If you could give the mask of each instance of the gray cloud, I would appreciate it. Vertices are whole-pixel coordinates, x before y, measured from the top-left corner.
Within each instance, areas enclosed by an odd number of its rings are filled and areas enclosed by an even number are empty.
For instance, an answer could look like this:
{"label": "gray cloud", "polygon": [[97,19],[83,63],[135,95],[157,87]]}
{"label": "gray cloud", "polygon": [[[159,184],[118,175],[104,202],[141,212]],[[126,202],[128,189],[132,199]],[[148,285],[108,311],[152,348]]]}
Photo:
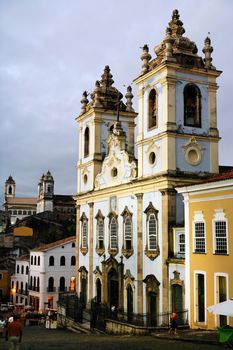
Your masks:
{"label": "gray cloud", "polygon": [[[230,107],[231,97],[231,87],[230,83],[232,48],[227,24],[231,23],[233,4],[232,0],[206,0],[197,6],[193,0],[155,1],[146,4],[140,0],[104,0],[84,2],[80,0],[20,0],[0,1],[0,144],[0,191],[2,196],[6,178],[11,174],[17,182],[17,196],[35,196],[39,179],[42,173],[50,169],[54,177],[56,193],[76,193],[77,132],[75,118],[80,110],[80,101],[83,90],[92,91],[96,80],[100,78],[106,63],[111,69],[116,86],[125,94],[125,85],[129,85],[141,70],[140,47],[147,43],[151,51],[162,40],[173,9],[178,8],[188,37],[196,42],[200,53],[206,36],[210,31],[212,40],[214,64],[218,69],[223,70],[223,74],[219,81],[220,88],[218,94],[218,118],[220,133],[222,140],[220,144],[220,164],[231,164],[230,151],[232,140],[231,132],[233,124]],[[135,97],[134,108],[138,109]]]}

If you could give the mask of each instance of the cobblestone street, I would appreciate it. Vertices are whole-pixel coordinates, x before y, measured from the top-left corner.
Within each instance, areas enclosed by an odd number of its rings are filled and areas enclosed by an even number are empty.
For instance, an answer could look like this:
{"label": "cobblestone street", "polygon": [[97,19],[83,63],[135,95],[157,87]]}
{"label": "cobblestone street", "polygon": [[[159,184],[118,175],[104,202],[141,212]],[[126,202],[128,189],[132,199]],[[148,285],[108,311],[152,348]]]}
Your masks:
{"label": "cobblestone street", "polygon": [[[76,350],[130,350],[148,350],[157,349],[170,350],[168,349],[177,350],[175,349],[189,350],[193,349],[197,350],[220,349],[221,347],[217,345],[201,344],[176,340],[171,337],[168,339],[159,339],[152,336],[142,336],[140,337],[123,335],[121,336],[113,336],[101,334],[85,334],[77,333],[67,330],[49,330],[41,326],[26,326],[24,329],[23,340],[20,346],[20,350],[42,350],[53,349]],[[0,350],[7,350],[8,343],[6,342],[4,338],[0,338]]]}

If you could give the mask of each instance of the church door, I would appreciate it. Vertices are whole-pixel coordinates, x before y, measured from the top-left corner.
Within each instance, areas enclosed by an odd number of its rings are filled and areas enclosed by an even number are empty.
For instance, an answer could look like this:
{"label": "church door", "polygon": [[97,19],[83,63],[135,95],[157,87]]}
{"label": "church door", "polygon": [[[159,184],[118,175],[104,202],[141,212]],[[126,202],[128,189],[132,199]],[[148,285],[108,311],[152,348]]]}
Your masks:
{"label": "church door", "polygon": [[84,278],[82,278],[81,283],[81,301],[84,307],[86,306],[87,298],[87,280]]}
{"label": "church door", "polygon": [[149,315],[149,326],[156,326],[157,324],[157,297],[156,293],[152,292],[149,292],[148,296],[149,310],[148,317]]}
{"label": "church door", "polygon": [[96,284],[96,299],[98,300],[96,300],[99,305],[101,302],[101,283],[99,279],[97,279]]}
{"label": "church door", "polygon": [[183,317],[183,312],[182,314],[183,309],[182,292],[182,286],[178,285],[179,284],[174,284],[172,287],[172,311],[176,311],[178,318],[178,324],[181,323],[182,325]]}
{"label": "church door", "polygon": [[119,292],[119,287],[118,274],[115,269],[111,269],[111,270],[108,275],[108,293],[109,299],[108,297],[109,303],[109,307],[114,306],[117,308],[118,308]]}

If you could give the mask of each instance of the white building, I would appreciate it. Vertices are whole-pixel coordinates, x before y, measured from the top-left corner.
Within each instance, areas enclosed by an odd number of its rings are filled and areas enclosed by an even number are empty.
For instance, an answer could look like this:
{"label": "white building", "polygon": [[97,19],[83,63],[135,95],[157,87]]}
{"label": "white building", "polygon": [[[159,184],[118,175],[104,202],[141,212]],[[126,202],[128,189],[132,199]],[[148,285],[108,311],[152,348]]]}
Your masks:
{"label": "white building", "polygon": [[16,259],[15,269],[15,273],[11,278],[11,296],[13,304],[17,303],[21,303],[26,306],[27,304],[28,306],[28,292],[29,270],[29,255],[24,255],[17,258]]}
{"label": "white building", "polygon": [[11,277],[11,289],[12,301],[15,303],[21,303],[26,306],[27,305],[34,306],[35,310],[42,311],[48,308],[56,308],[59,293],[68,291],[73,292],[75,291],[75,266],[76,262],[75,251],[75,235],[34,249],[30,251],[30,255],[18,257],[16,260],[15,274]]}

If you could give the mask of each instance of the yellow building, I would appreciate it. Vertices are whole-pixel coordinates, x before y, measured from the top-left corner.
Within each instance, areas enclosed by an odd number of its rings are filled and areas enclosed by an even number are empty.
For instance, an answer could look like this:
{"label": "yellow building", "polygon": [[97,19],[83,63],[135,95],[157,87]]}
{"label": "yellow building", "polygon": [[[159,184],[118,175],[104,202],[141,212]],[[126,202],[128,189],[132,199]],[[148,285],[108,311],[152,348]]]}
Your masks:
{"label": "yellow building", "polygon": [[191,328],[206,328],[211,329],[228,324],[233,325],[233,319],[222,316],[216,316],[208,312],[207,308],[211,305],[221,302],[233,297],[233,217],[232,213],[233,203],[233,170],[214,176],[207,182],[201,184],[178,188],[178,192],[183,194],[185,206],[185,224],[186,246],[186,304],[189,310],[190,324]]}

